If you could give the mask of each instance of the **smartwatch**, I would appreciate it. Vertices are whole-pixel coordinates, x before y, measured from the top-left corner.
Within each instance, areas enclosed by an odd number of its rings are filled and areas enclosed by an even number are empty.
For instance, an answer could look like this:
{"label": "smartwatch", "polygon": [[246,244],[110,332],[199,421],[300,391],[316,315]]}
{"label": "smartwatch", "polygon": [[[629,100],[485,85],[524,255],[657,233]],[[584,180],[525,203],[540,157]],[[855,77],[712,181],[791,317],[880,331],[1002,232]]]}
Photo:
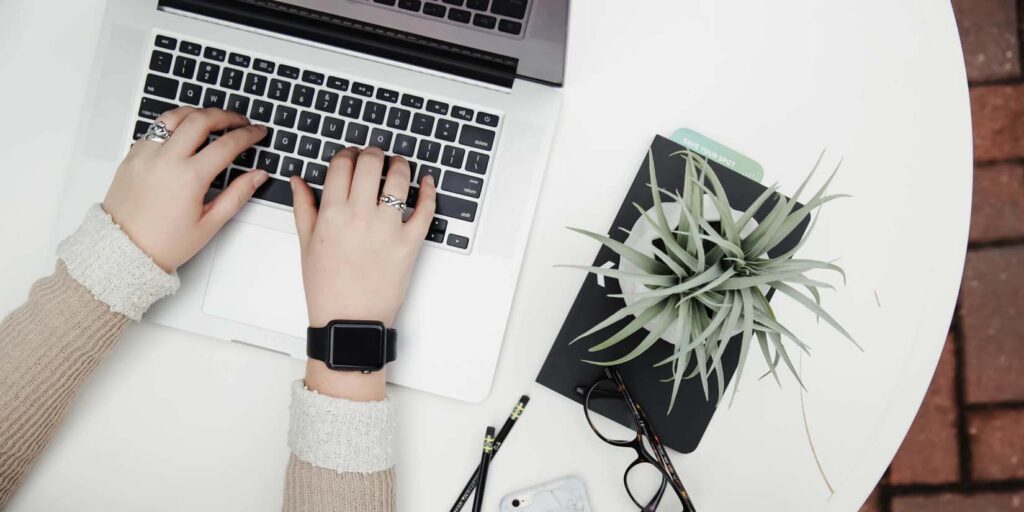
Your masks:
{"label": "smartwatch", "polygon": [[328,368],[338,371],[359,371],[366,373],[382,370],[386,364],[395,360],[396,354],[395,347],[397,339],[397,331],[385,327],[381,321],[370,321],[333,320],[325,326],[317,328],[311,327],[307,328],[307,356],[312,359],[323,361]]}

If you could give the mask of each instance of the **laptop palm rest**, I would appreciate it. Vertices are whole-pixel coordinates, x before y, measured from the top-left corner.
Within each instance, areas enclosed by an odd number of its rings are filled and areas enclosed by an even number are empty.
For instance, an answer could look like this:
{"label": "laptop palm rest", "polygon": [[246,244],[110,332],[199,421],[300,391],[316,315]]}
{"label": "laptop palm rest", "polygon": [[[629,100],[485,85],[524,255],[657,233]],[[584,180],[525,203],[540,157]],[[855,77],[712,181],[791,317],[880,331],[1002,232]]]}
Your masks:
{"label": "laptop palm rest", "polygon": [[216,249],[202,309],[206,314],[304,339],[308,321],[301,275],[301,257],[296,235],[238,221],[230,221],[218,236]]}

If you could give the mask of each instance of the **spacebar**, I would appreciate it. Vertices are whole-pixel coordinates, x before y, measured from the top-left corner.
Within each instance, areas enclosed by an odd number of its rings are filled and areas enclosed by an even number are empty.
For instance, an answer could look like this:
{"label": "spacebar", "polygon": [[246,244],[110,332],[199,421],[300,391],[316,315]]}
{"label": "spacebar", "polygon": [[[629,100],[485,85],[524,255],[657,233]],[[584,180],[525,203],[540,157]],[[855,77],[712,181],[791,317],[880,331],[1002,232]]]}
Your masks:
{"label": "spacebar", "polygon": [[256,191],[253,197],[264,200],[287,206],[293,206],[293,197],[290,184],[288,181],[277,179],[271,177],[261,186]]}

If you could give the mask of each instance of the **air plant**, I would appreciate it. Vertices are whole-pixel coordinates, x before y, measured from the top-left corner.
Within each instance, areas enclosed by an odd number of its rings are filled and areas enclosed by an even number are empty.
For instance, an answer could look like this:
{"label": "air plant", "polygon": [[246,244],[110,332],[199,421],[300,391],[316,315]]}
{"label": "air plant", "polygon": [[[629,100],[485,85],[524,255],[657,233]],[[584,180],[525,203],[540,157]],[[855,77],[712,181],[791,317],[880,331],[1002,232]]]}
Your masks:
{"label": "air plant", "polygon": [[[767,254],[823,205],[843,195],[825,195],[836,171],[803,206],[797,200],[821,162],[821,158],[790,200],[778,192],[777,184],[767,189],[744,211],[735,213],[717,176],[704,157],[687,149],[671,154],[686,160],[683,192],[660,189],[652,155],[648,155],[653,208],[646,210],[634,202],[644,221],[656,232],[656,242],[647,247],[633,247],[607,236],[585,230],[569,228],[602,243],[620,256],[619,268],[569,265],[588,272],[636,285],[634,292],[609,295],[625,299],[626,305],[572,341],[576,342],[631,316],[632,320],[609,337],[589,348],[589,352],[600,352],[619,343],[646,327],[648,333],[625,355],[612,361],[586,361],[593,364],[609,366],[625,364],[647,351],[671,329],[677,329],[673,354],[653,366],[671,368],[671,375],[663,381],[673,383],[669,412],[683,380],[699,376],[705,396],[709,400],[709,378],[716,378],[719,404],[725,391],[723,353],[738,333],[740,351],[736,377],[738,383],[748,353],[755,339],[768,366],[768,373],[781,385],[777,371],[781,360],[803,387],[790,355],[793,346],[808,353],[809,346],[781,323],[765,295],[772,288],[796,301],[857,345],[855,340],[821,305],[821,289],[835,289],[831,284],[807,276],[808,271],[821,270],[838,273],[846,283],[843,269],[830,262],[793,258],[815,227],[818,214],[795,247],[775,256]],[[764,207],[770,212],[758,223],[754,214]],[[680,210],[670,222],[666,204]],[[706,215],[705,201],[711,202]]]}

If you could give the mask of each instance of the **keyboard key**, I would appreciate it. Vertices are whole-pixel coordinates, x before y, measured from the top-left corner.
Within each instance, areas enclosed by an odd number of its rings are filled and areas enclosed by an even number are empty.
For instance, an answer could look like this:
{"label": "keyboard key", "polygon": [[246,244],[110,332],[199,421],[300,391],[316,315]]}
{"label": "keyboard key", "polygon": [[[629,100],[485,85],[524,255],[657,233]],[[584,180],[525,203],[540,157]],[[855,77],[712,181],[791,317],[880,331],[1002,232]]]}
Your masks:
{"label": "keyboard key", "polygon": [[242,85],[244,73],[238,69],[226,67],[223,72],[221,77],[220,86],[234,90],[239,90]]}
{"label": "keyboard key", "polygon": [[335,113],[340,95],[336,93],[324,90],[320,90],[317,94],[316,101],[316,109],[324,112]]}
{"label": "keyboard key", "polygon": [[436,217],[432,219],[432,222],[429,228],[430,231],[439,231],[443,232],[446,230],[448,222],[444,219],[436,218]]}
{"label": "keyboard key", "polygon": [[480,13],[476,13],[473,18],[473,25],[484,28],[489,29],[494,29],[498,20],[493,16],[488,15]]}
{"label": "keyboard key", "polygon": [[333,76],[330,76],[327,80],[327,87],[333,89],[341,91],[347,91],[349,87],[349,80]]}
{"label": "keyboard key", "polygon": [[254,100],[249,115],[250,119],[266,123],[271,121],[272,117],[273,104],[269,102],[261,100]]}
{"label": "keyboard key", "polygon": [[426,176],[431,176],[434,180],[435,187],[441,182],[442,169],[434,166],[426,165],[421,165],[419,173],[416,178],[416,183],[421,183],[423,178]]}
{"label": "keyboard key", "polygon": [[284,102],[288,101],[288,97],[291,89],[291,83],[278,79],[271,79],[270,81],[268,94],[269,98],[279,101]]}
{"label": "keyboard key", "polygon": [[175,99],[177,95],[179,81],[173,79],[152,74],[148,74],[144,88],[145,93],[169,99]]}
{"label": "keyboard key", "polygon": [[495,115],[481,111],[477,113],[476,118],[476,122],[487,126],[494,127],[498,126],[498,117]]}
{"label": "keyboard key", "polygon": [[344,96],[341,101],[339,112],[340,115],[352,118],[358,118],[360,112],[362,107],[362,100],[351,96]]}
{"label": "keyboard key", "polygon": [[465,170],[479,174],[485,174],[486,172],[489,159],[488,155],[473,151],[470,151],[466,163]]}
{"label": "keyboard key", "polygon": [[223,108],[226,100],[226,92],[210,87],[206,89],[204,96],[203,103],[203,108]]}
{"label": "keyboard key", "polygon": [[389,127],[401,130],[407,130],[410,117],[410,111],[396,107],[392,107],[388,113],[387,124]]}
{"label": "keyboard key", "polygon": [[385,119],[385,113],[387,109],[386,105],[367,100],[366,107],[363,113],[362,120],[379,125],[383,123]]}
{"label": "keyboard key", "polygon": [[429,230],[425,240],[440,244],[443,243],[444,237],[444,231],[439,231]]}
{"label": "keyboard key", "polygon": [[352,85],[352,92],[358,95],[369,97],[373,97],[374,87],[370,85],[358,82],[354,82]]}
{"label": "keyboard key", "polygon": [[519,35],[522,31],[522,23],[515,21],[507,19],[500,19],[498,26],[498,30],[502,32],[511,34],[515,35]]}
{"label": "keyboard key", "polygon": [[435,141],[427,140],[425,139],[420,141],[417,155],[417,159],[428,162],[435,163],[438,161],[441,144]]}
{"label": "keyboard key", "polygon": [[402,9],[413,11],[420,11],[422,1],[418,0],[398,0],[398,7]]}
{"label": "keyboard key", "polygon": [[157,35],[155,39],[155,45],[162,48],[174,50],[177,46],[177,39],[170,37],[161,35]]}
{"label": "keyboard key", "polygon": [[268,79],[265,75],[250,72],[246,76],[244,88],[243,90],[250,95],[259,96],[263,96],[266,90]]}
{"label": "keyboard key", "polygon": [[146,134],[148,130],[151,125],[151,123],[144,121],[136,121],[132,139],[133,141],[137,141]]}
{"label": "keyboard key", "polygon": [[198,106],[201,100],[202,87],[198,85],[186,82],[181,84],[181,89],[178,100],[183,103]]}
{"label": "keyboard key", "polygon": [[445,119],[438,119],[437,126],[434,136],[443,140],[452,142],[455,141],[458,131],[459,125],[457,122]]}
{"label": "keyboard key", "polygon": [[319,131],[321,115],[307,111],[303,111],[299,116],[297,128],[302,131],[309,133],[315,134]]}
{"label": "keyboard key", "polygon": [[450,192],[475,198],[479,198],[482,190],[483,180],[480,178],[455,172],[447,172],[441,185],[441,189]]}
{"label": "keyboard key", "polygon": [[291,103],[304,107],[311,107],[314,100],[315,89],[304,85],[299,85],[297,84],[294,89],[291,99]]}
{"label": "keyboard key", "polygon": [[474,221],[477,208],[477,204],[471,201],[446,194],[438,193],[436,199],[436,214],[444,216],[464,220],[470,222]]}
{"label": "keyboard key", "polygon": [[411,208],[415,208],[419,193],[419,188],[416,186],[410,186],[409,188],[408,195],[406,201],[407,206]]}
{"label": "keyboard key", "polygon": [[528,0],[493,0],[493,3],[491,7],[491,12],[498,15],[519,19],[525,18],[528,5]]}
{"label": "keyboard key", "polygon": [[188,79],[193,78],[197,62],[189,57],[177,56],[174,63],[173,74],[176,76]]}
{"label": "keyboard key", "polygon": [[276,135],[273,149],[288,153],[294,152],[297,144],[298,134],[284,130],[280,130]]}
{"label": "keyboard key", "polygon": [[279,174],[284,177],[289,177],[297,175],[301,176],[303,168],[303,161],[293,157],[289,157],[285,156],[282,161]]}
{"label": "keyboard key", "polygon": [[322,136],[338,140],[340,140],[342,136],[345,123],[343,120],[331,117],[326,117],[324,120],[321,132]]}
{"label": "keyboard key", "polygon": [[386,152],[390,150],[393,133],[387,130],[376,128],[374,128],[371,133],[369,144],[371,146],[377,147]]}
{"label": "keyboard key", "polygon": [[226,59],[226,52],[223,50],[211,47],[207,47],[204,52],[204,57],[215,61],[222,62]]}
{"label": "keyboard key", "polygon": [[397,91],[381,88],[377,90],[376,98],[379,100],[384,101],[391,103],[396,103],[399,97],[399,93]]}
{"label": "keyboard key", "polygon": [[456,8],[449,8],[448,19],[454,21],[462,23],[469,23],[471,18],[471,13],[465,10]]}
{"label": "keyboard key", "polygon": [[255,198],[287,206],[293,206],[293,197],[289,181],[277,179],[269,179],[257,189],[253,196]]}
{"label": "keyboard key", "polygon": [[196,79],[201,82],[213,85],[217,85],[217,83],[220,71],[220,66],[207,62],[202,62],[199,66],[199,71]]}
{"label": "keyboard key", "polygon": [[280,155],[269,151],[260,151],[257,161],[256,168],[261,169],[271,174],[276,174],[280,159]]}
{"label": "keyboard key", "polygon": [[308,158],[315,159],[320,155],[321,141],[315,138],[307,136],[302,136],[299,142],[297,154]]}
{"label": "keyboard key", "polygon": [[172,54],[158,50],[154,50],[151,55],[149,67],[150,70],[157,71],[163,73],[169,73],[171,69],[173,59]]}
{"label": "keyboard key", "polygon": [[227,175],[227,170],[224,170],[217,175],[211,183],[210,188],[213,189],[221,190],[226,187]]}
{"label": "keyboard key", "polygon": [[302,73],[302,81],[308,83],[316,85],[323,85],[325,78],[325,74],[307,70]]}
{"label": "keyboard key", "polygon": [[394,153],[407,157],[412,157],[415,151],[417,141],[415,137],[403,134],[396,134],[393,150]]}
{"label": "keyboard key", "polygon": [[471,121],[473,117],[473,110],[469,109],[465,107],[457,106],[452,106],[451,116],[468,121]]}
{"label": "keyboard key", "polygon": [[389,6],[395,6],[396,2],[396,0],[372,0],[376,3]]}
{"label": "keyboard key", "polygon": [[442,2],[446,4],[458,6],[462,6],[463,5],[465,0],[442,0]]}
{"label": "keyboard key", "polygon": [[465,149],[447,145],[444,149],[441,159],[443,165],[457,169],[461,168],[465,155]]}
{"label": "keyboard key", "polygon": [[401,100],[401,104],[405,106],[418,109],[423,107],[424,98],[418,96],[407,94],[403,94]]}
{"label": "keyboard key", "polygon": [[201,45],[194,43],[186,41],[181,41],[179,48],[180,52],[196,56],[199,56],[201,52]]}
{"label": "keyboard key", "polygon": [[262,139],[254,145],[267,148],[270,148],[273,140],[274,134],[274,128],[267,127],[266,133]]}
{"label": "keyboard key", "polygon": [[427,136],[431,135],[433,130],[434,118],[426,114],[416,113],[413,117],[411,131],[417,134]]}
{"label": "keyboard key", "polygon": [[276,68],[275,63],[257,58],[254,63],[254,69],[265,73],[272,74]]}
{"label": "keyboard key", "polygon": [[345,147],[344,145],[331,142],[324,142],[323,149],[320,159],[325,162],[329,162],[334,155]]}
{"label": "keyboard key", "polygon": [[448,245],[454,247],[461,249],[468,249],[469,238],[461,236],[453,233],[448,235]]}
{"label": "keyboard key", "polygon": [[229,62],[231,65],[240,67],[244,68],[248,68],[251,62],[251,58],[245,55],[234,53],[229,54]]}
{"label": "keyboard key", "polygon": [[231,94],[227,103],[227,110],[235,112],[245,116],[248,112],[250,100],[248,97],[235,94]]}
{"label": "keyboard key", "polygon": [[297,114],[297,110],[291,107],[279,105],[275,111],[274,120],[274,124],[285,127],[290,128],[294,127]]}
{"label": "keyboard key", "polygon": [[307,163],[303,179],[309,183],[319,185],[323,185],[325,181],[326,175],[328,170],[328,166],[313,162]]}
{"label": "keyboard key", "polygon": [[138,112],[139,117],[147,119],[154,120],[166,111],[176,108],[177,105],[153,99],[154,98],[143,97],[141,101],[140,108]]}
{"label": "keyboard key", "polygon": [[427,15],[440,18],[444,17],[446,12],[446,8],[442,5],[428,2],[428,3],[424,5],[422,12]]}
{"label": "keyboard key", "polygon": [[352,122],[354,123],[349,123],[346,133],[345,140],[350,143],[361,146],[365,146],[369,130],[368,126]]}
{"label": "keyboard key", "polygon": [[280,76],[297,80],[300,73],[298,68],[282,64],[278,68],[278,75]]}
{"label": "keyboard key", "polygon": [[427,100],[427,110],[436,114],[443,115],[447,115],[449,106],[447,103],[440,102],[433,100]]}
{"label": "keyboard key", "polygon": [[254,167],[256,162],[257,152],[256,148],[248,148],[237,156],[233,163],[236,165],[249,169]]}
{"label": "keyboard key", "polygon": [[465,125],[462,130],[459,139],[460,144],[470,147],[490,151],[494,142],[495,132],[490,130],[470,125]]}
{"label": "keyboard key", "polygon": [[489,0],[467,0],[466,5],[467,8],[477,10],[484,11],[488,10]]}

